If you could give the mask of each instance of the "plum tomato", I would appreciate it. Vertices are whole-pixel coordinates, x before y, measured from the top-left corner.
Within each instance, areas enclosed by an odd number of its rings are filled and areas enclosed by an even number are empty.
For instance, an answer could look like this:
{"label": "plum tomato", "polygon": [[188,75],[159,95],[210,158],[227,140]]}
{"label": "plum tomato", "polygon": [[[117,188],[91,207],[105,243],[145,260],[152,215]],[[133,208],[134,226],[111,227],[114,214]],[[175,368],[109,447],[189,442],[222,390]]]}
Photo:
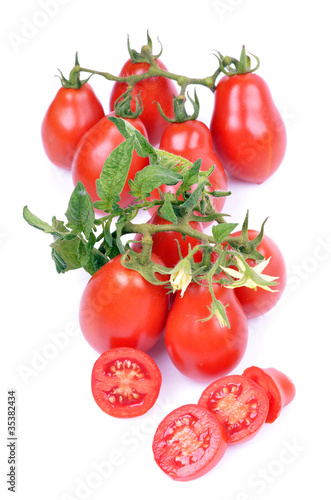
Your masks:
{"label": "plum tomato", "polygon": [[[277,303],[283,294],[286,284],[286,266],[284,258],[277,244],[268,236],[264,234],[261,243],[257,246],[257,251],[263,255],[265,259],[271,257],[270,261],[265,269],[265,274],[276,277],[278,284],[271,288],[276,291],[271,292],[258,287],[255,289],[244,287],[239,287],[234,290],[243,308],[248,319],[254,318],[264,314],[273,308]],[[249,241],[253,239],[258,235],[258,231],[254,230],[248,230]],[[246,261],[249,265],[254,266],[255,262],[250,259]],[[235,237],[239,236],[241,231],[230,234]]]}
{"label": "plum tomato", "polygon": [[131,418],[145,414],[155,403],[158,397],[162,381],[161,373],[157,365],[150,356],[139,350],[131,348],[119,347],[107,351],[101,354],[95,363],[92,370],[91,384],[93,397],[100,409],[109,415],[120,418]]}
{"label": "plum tomato", "polygon": [[[159,148],[193,162],[201,158],[201,171],[207,170],[214,164],[215,168],[209,178],[211,185],[211,189],[215,191],[226,191],[227,187],[227,178],[223,167],[213,148],[212,137],[209,129],[203,122],[196,120],[191,120],[181,123],[171,123],[165,130],[162,136]],[[221,212],[225,202],[226,197],[214,197],[212,201],[214,208],[219,212]],[[162,186],[164,191],[176,192],[177,186]],[[157,199],[160,197],[156,189],[152,194],[152,199]]]}
{"label": "plum tomato", "polygon": [[[173,97],[177,95],[177,90],[172,80],[159,76],[155,76],[143,80],[135,84],[133,88],[132,95],[131,110],[136,112],[136,107],[134,99],[140,93],[141,100],[143,105],[143,111],[139,117],[145,126],[147,131],[150,143],[154,146],[158,146],[162,133],[169,123],[160,115],[156,102],[160,104],[166,116],[172,119],[174,115],[173,108]],[[130,59],[126,61],[118,76],[123,77],[142,74],[146,72],[150,69],[150,64],[143,62],[132,63]],[[112,88],[110,99],[110,111],[114,110],[116,100],[127,91],[127,84],[122,82],[115,82]],[[158,58],[154,61],[161,69],[166,70],[165,66]]]}
{"label": "plum tomato", "polygon": [[224,427],[214,415],[203,407],[193,404],[188,404],[180,407],[169,413],[160,423],[155,433],[152,447],[155,461],[162,470],[174,480],[186,481],[200,477],[209,471],[222,459],[227,447],[227,433]]}
{"label": "plum tomato", "polygon": [[283,373],[274,368],[262,369],[256,366],[252,366],[243,371],[243,376],[248,377],[265,390],[269,399],[269,411],[266,419],[266,423],[273,423],[278,417],[283,407],[289,404],[294,399],[296,391],[295,386],[289,377],[288,377]]}
{"label": "plum tomato", "polygon": [[[154,346],[163,332],[168,310],[168,298],[167,289],[162,285],[154,285],[145,280],[139,272],[125,268],[121,263],[121,255],[118,255],[99,269],[90,279],[85,288],[81,299],[79,311],[79,318],[81,330],[86,340],[97,352],[101,353],[115,347],[132,347],[146,352]],[[163,263],[155,256],[151,256],[156,262]]]}
{"label": "plum tomato", "polygon": [[278,169],[285,155],[287,139],[285,126],[282,118],[273,101],[268,85],[259,75],[252,73],[222,76],[216,88],[214,106],[210,127],[213,139],[214,148],[226,171],[235,177],[244,181],[260,184],[270,177]]}
{"label": "plum tomato", "polygon": [[177,292],[166,321],[165,334],[165,342],[168,353],[172,362],[179,371],[190,378],[203,381],[208,381],[227,374],[234,369],[243,357],[247,347],[248,333],[247,319],[240,304],[233,291],[215,283],[214,288],[215,297],[226,307],[226,313],[231,327],[223,326],[216,315],[206,321],[200,321],[210,316],[212,300],[208,287],[195,283],[191,283],[182,296]]}
{"label": "plum tomato", "polygon": [[79,141],[85,133],[101,119],[105,114],[101,103],[95,94],[90,84],[85,83],[78,89],[61,87],[47,110],[42,123],[41,132],[43,146],[47,156],[52,163],[57,166],[66,169],[71,169],[74,154]]}
{"label": "plum tomato", "polygon": [[[153,245],[152,249],[153,253],[161,258],[166,267],[173,268],[179,262],[180,258],[178,247],[179,245],[182,257],[186,257],[188,255],[190,246],[192,248],[201,242],[197,239],[190,236],[185,236],[185,240],[180,233],[173,231],[157,232],[152,236],[153,240]],[[159,216],[156,211],[148,222],[152,224],[160,225],[163,224],[172,224],[168,221]],[[193,229],[203,232],[202,224],[198,222],[193,221],[189,223]],[[133,243],[131,246],[133,250],[137,251],[141,247],[141,243]],[[142,235],[137,233],[134,239],[141,242]],[[198,254],[201,261],[201,253]]]}
{"label": "plum tomato", "polygon": [[206,408],[213,413],[225,427],[228,433],[228,443],[238,443],[249,439],[255,435],[265,421],[269,410],[269,402],[268,397],[264,389],[248,378],[240,375],[228,375],[211,383],[203,392],[198,402],[198,404]]}
{"label": "plum tomato", "polygon": [[[75,186],[79,180],[83,183],[93,202],[99,199],[97,194],[96,185],[96,181],[100,176],[105,160],[116,147],[125,140],[114,123],[109,120],[107,116],[115,116],[114,112],[105,116],[86,133],[79,142],[73,161],[72,168],[72,176]],[[133,179],[136,173],[145,167],[148,163],[148,159],[140,157],[134,150],[127,180],[121,194],[121,200],[119,204],[123,208],[134,202],[134,198],[130,194],[129,179]],[[145,127],[139,119],[125,119],[143,134],[147,139],[147,133]]]}

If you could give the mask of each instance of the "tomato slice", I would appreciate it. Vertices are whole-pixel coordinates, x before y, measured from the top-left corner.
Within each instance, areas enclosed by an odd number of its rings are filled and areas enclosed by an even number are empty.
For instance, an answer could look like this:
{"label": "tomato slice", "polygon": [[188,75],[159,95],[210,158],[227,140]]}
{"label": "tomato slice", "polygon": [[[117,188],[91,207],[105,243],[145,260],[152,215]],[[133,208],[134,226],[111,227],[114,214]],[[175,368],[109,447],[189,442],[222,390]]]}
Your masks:
{"label": "tomato slice", "polygon": [[227,447],[227,433],[224,427],[213,414],[206,409],[196,404],[188,404],[180,407],[169,413],[160,423],[155,433],[152,446],[155,460],[159,467],[168,475],[175,480],[187,481],[201,476],[213,468],[222,459]]}
{"label": "tomato slice", "polygon": [[266,419],[266,423],[273,423],[278,417],[280,415],[281,409],[291,402],[295,396],[296,390],[294,385],[290,378],[283,373],[273,368],[262,369],[255,366],[247,368],[242,375],[248,377],[265,390],[269,399],[269,411]]}
{"label": "tomato slice", "polygon": [[240,375],[229,375],[218,379],[209,385],[203,392],[199,400],[198,404],[206,408],[214,414],[224,425],[228,433],[228,443],[235,443],[249,439],[257,432],[265,421],[269,410],[269,401],[266,392],[254,382],[248,378]]}
{"label": "tomato slice", "polygon": [[111,349],[105,352],[98,358],[93,367],[91,384],[93,396],[98,406],[106,413],[112,416],[120,418],[129,418],[142,415],[148,411],[155,403],[159,394],[162,380],[161,373],[155,362],[145,353],[133,348],[120,348]]}

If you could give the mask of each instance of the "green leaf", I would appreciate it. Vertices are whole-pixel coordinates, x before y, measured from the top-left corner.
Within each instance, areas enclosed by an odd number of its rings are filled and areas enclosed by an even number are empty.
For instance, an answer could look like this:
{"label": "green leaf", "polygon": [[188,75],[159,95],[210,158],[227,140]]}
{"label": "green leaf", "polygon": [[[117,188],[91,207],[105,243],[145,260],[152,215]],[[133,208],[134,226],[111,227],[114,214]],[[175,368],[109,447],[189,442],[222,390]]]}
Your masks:
{"label": "green leaf", "polygon": [[177,194],[180,194],[191,189],[192,185],[197,184],[199,180],[199,176],[201,164],[201,159],[198,159],[198,160],[194,162],[191,168],[190,168],[184,173],[183,178],[183,182],[182,184],[177,191]]}
{"label": "green leaf", "polygon": [[235,223],[220,223],[220,224],[213,226],[212,229],[213,236],[215,239],[216,244],[222,243],[232,232],[237,226],[239,224]]}
{"label": "green leaf", "polygon": [[52,249],[52,257],[57,259],[56,264],[58,270],[58,263],[62,270],[59,272],[65,272],[71,270],[77,269],[82,267],[79,261],[78,256],[78,250],[80,242],[80,238],[76,237],[69,239],[60,238],[58,239],[50,245]]}
{"label": "green leaf", "polygon": [[96,180],[97,193],[100,199],[93,204],[98,210],[110,211],[116,209],[116,206],[120,200],[120,195],[124,187],[129,171],[132,159],[134,139],[135,138],[131,137],[117,146],[108,157],[105,162],[99,179]]}
{"label": "green leaf", "polygon": [[165,184],[169,186],[170,185],[175,185],[183,180],[182,175],[166,168],[155,165],[148,165],[142,170],[137,172],[133,181],[129,179],[130,190],[130,194],[136,198],[141,199],[146,198],[150,195],[153,190]]}
{"label": "green leaf", "polygon": [[205,185],[207,181],[204,181],[199,184],[189,197],[180,207],[180,208],[185,210],[185,212],[187,212],[195,207],[199,201],[203,192],[205,188]]}
{"label": "green leaf", "polygon": [[73,232],[77,234],[83,232],[88,239],[94,225],[95,213],[94,213],[92,201],[83,184],[79,180],[70,198],[68,208],[65,214],[68,220],[67,226],[72,229]]}
{"label": "green leaf", "polygon": [[58,254],[54,248],[52,248],[52,252],[51,255],[55,263],[56,269],[56,270],[59,274],[62,273],[66,272],[67,268],[67,264],[62,257]]}
{"label": "green leaf", "polygon": [[178,219],[175,213],[172,205],[169,198],[170,194],[169,193],[165,193],[165,200],[162,206],[160,207],[159,212],[162,217],[168,221],[172,222],[172,223],[176,224]]}
{"label": "green leaf", "polygon": [[66,228],[63,221],[58,221],[54,216],[52,219],[52,226],[42,220],[36,216],[25,206],[23,210],[23,216],[27,223],[32,226],[48,234],[51,234],[55,236],[63,236],[71,233]]}
{"label": "green leaf", "polygon": [[130,123],[122,118],[111,116],[107,118],[114,123],[118,129],[125,139],[134,138],[134,148],[139,156],[144,157],[150,157],[151,162],[155,162],[157,160],[157,156],[154,148],[153,147],[139,130],[138,130]]}
{"label": "green leaf", "polygon": [[78,247],[78,252],[77,257],[81,265],[88,273],[92,275],[101,267],[108,262],[108,258],[100,252],[93,251],[93,247],[92,242],[86,244],[81,240]]}

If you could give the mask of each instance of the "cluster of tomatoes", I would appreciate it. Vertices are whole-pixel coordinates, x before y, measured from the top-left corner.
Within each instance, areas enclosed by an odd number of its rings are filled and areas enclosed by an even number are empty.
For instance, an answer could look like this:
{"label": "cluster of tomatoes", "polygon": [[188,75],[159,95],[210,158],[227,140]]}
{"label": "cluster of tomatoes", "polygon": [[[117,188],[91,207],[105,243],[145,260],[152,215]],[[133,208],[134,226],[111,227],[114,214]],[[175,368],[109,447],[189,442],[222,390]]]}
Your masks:
{"label": "cluster of tomatoes", "polygon": [[[256,250],[269,262],[268,273],[278,279],[277,293],[260,288],[253,289],[242,287],[233,290],[216,283],[212,286],[215,297],[225,305],[229,326],[220,322],[216,315],[203,322],[212,303],[208,287],[190,283],[184,293],[177,292],[171,299],[167,287],[149,283],[138,272],[123,266],[119,254],[104,265],[92,276],[83,293],[79,311],[81,330],[86,340],[100,355],[92,370],[92,392],[95,400],[102,410],[113,416],[127,418],[144,414],[155,402],[161,386],[161,374],[155,362],[146,354],[165,332],[164,341],[171,360],[181,373],[196,380],[214,381],[203,393],[197,405],[185,405],[167,416],[156,431],[153,444],[154,457],[161,468],[175,479],[191,479],[205,473],[223,456],[228,442],[237,442],[256,432],[264,422],[273,421],[281,410],[294,396],[294,387],[287,377],[272,369],[264,370],[253,367],[245,371],[243,375],[227,375],[238,365],[246,350],[248,334],[248,319],[264,314],[276,304],[285,288],[286,272],[284,260],[278,246],[265,234]],[[215,105],[209,128],[196,118],[170,123],[162,115],[174,119],[173,102],[178,93],[171,79],[158,76],[142,79],[132,90],[132,111],[134,115],[134,97],[138,95],[144,107],[139,117],[133,116],[124,118],[143,134],[152,145],[193,162],[201,157],[201,171],[216,166],[209,178],[212,191],[227,191],[227,173],[246,181],[261,183],[273,174],[282,161],[286,146],[286,134],[283,122],[273,102],[267,84],[253,72],[223,76],[215,88]],[[127,88],[127,83],[116,81],[111,92],[109,113],[105,114],[102,106],[89,83],[79,81],[75,89],[65,84],[58,92],[46,113],[42,126],[42,139],[47,156],[57,166],[71,170],[74,183],[82,182],[93,202],[98,200],[96,181],[100,176],[106,158],[124,139],[114,123],[107,118],[116,115],[116,106]],[[172,230],[153,234],[152,259],[172,269],[200,241]],[[121,195],[120,205],[123,209],[134,202],[128,181],[148,164],[148,158],[142,158],[134,151],[127,180]],[[119,76],[145,73],[149,68],[148,62],[134,62],[130,59],[125,64]],[[156,211],[151,211],[151,224],[168,223]],[[214,208],[221,213],[225,197],[214,197]],[[139,252],[141,235],[137,235],[131,247]],[[193,220],[191,227],[203,232],[204,224]],[[256,238],[258,231],[248,230],[249,240]],[[155,59],[159,68],[165,68],[160,59]],[[161,115],[155,100],[164,111]],[[193,259],[202,258],[198,251]],[[156,191],[151,198],[161,196]],[[166,186],[173,191],[177,186]]]}

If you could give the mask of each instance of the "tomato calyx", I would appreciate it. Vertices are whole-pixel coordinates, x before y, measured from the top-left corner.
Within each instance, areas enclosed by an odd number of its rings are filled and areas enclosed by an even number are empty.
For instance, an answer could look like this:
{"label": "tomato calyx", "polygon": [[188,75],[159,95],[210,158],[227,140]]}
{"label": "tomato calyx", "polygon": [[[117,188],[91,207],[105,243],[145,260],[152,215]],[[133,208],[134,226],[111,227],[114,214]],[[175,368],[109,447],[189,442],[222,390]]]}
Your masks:
{"label": "tomato calyx", "polygon": [[76,52],[75,57],[75,64],[74,68],[70,71],[69,78],[70,79],[66,79],[60,69],[58,69],[58,70],[60,74],[60,79],[62,87],[68,89],[79,89],[83,86],[82,85],[88,82],[92,75],[92,74],[87,78],[82,80],[80,77],[80,72],[81,72],[79,63],[78,58],[78,52]]}
{"label": "tomato calyx", "polygon": [[162,55],[163,49],[162,45],[158,37],[158,41],[161,47],[160,51],[157,55],[153,55],[153,43],[151,37],[149,36],[149,32],[147,29],[147,43],[141,47],[141,52],[137,52],[137,51],[131,48],[129,34],[127,37],[127,46],[129,54],[130,54],[131,62],[134,63],[144,62],[149,64],[153,64],[156,58],[157,59]]}
{"label": "tomato calyx", "polygon": [[237,75],[251,73],[257,71],[260,65],[260,60],[256,55],[248,53],[256,60],[255,66],[251,67],[251,57],[247,54],[247,50],[243,44],[239,60],[235,58],[228,56],[222,56],[221,52],[216,51],[216,56],[219,62],[222,73],[228,76],[232,76]]}
{"label": "tomato calyx", "polygon": [[172,123],[182,123],[186,121],[192,120],[196,120],[198,117],[200,108],[199,101],[197,96],[196,89],[194,89],[194,99],[191,98],[187,92],[187,96],[193,107],[193,111],[192,114],[188,114],[185,107],[186,97],[182,91],[178,96],[174,96],[173,101],[174,118],[166,116],[160,104],[156,101],[157,106],[160,114],[167,122]]}

